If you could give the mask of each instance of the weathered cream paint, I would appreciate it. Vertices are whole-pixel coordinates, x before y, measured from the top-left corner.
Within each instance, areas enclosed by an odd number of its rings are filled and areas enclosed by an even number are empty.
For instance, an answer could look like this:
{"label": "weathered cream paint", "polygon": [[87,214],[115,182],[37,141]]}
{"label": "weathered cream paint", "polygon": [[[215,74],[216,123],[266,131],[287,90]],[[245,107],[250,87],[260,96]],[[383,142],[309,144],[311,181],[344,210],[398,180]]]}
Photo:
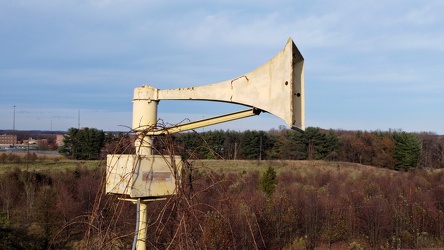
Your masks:
{"label": "weathered cream paint", "polygon": [[125,194],[133,198],[148,197],[155,197],[171,195],[175,194],[176,190],[176,174],[180,174],[181,160],[180,156],[171,156],[152,155],[148,156],[134,155],[107,155],[107,166],[106,189],[106,193]]}
{"label": "weathered cream paint", "polygon": [[[305,126],[304,59],[293,41],[289,39],[284,49],[269,61],[251,72],[227,81],[203,86],[165,90],[160,90],[147,85],[135,88],[133,102],[133,117],[132,126],[137,136],[136,143],[137,154],[132,156],[116,155],[108,156],[108,170],[109,179],[116,179],[107,184],[107,192],[128,194],[132,197],[154,196],[172,194],[173,186],[154,192],[147,188],[146,183],[141,180],[142,172],[150,168],[154,168],[156,164],[162,165],[170,165],[169,157],[157,156],[149,158],[152,154],[152,141],[151,136],[166,133],[176,133],[186,130],[255,115],[263,111],[269,112],[284,120],[289,126],[303,130]],[[252,107],[253,109],[215,117],[159,130],[157,126],[157,107],[160,100],[201,100],[230,102]],[[144,183],[144,187],[137,186]],[[180,163],[180,158],[175,161]]]}
{"label": "weathered cream paint", "polygon": [[151,135],[155,135],[172,134],[194,129],[208,126],[225,122],[231,121],[248,117],[252,116],[259,115],[261,111],[253,108],[246,110],[232,113],[218,116],[181,124],[166,128],[159,128],[155,130],[150,130],[145,134]]}
{"label": "weathered cream paint", "polygon": [[[151,136],[166,133],[176,133],[186,130],[242,118],[259,114],[261,110],[268,112],[284,120],[290,127],[305,130],[304,59],[293,41],[289,39],[284,49],[268,62],[251,72],[233,79],[219,83],[202,86],[167,90],[160,90],[147,85],[134,89],[132,130],[138,135],[135,144],[137,150],[135,155],[107,155],[106,193],[129,195],[132,198],[148,199],[176,194],[176,178],[175,174],[180,173],[181,161],[180,156],[166,156],[152,155],[152,140]],[[157,129],[157,107],[160,100],[198,100],[219,101],[239,104],[251,107],[253,109],[206,119],[161,130]],[[139,231],[139,237],[137,241],[137,249],[146,249],[146,222],[147,214],[146,205],[142,203],[140,212]]]}
{"label": "weathered cream paint", "polygon": [[[305,129],[305,102],[304,79],[304,59],[294,43],[290,38],[284,49],[268,62],[254,70],[241,76],[223,82],[201,86],[165,90],[161,90],[148,86],[143,86],[135,89],[135,95],[133,102],[139,101],[150,102],[164,100],[198,100],[217,101],[234,103],[256,108],[272,114],[282,119],[292,128]],[[140,128],[147,128],[148,126],[140,126],[139,120],[133,120],[133,127],[138,124]],[[133,110],[135,119],[140,119],[138,111]]]}
{"label": "weathered cream paint", "polygon": [[305,104],[304,81],[304,59],[294,43],[290,38],[284,49],[268,62],[249,73],[243,75],[230,80],[218,83],[201,86],[166,90],[157,90],[153,92],[152,97],[158,100],[199,100],[218,101],[234,103],[254,107],[272,114],[284,120],[291,128],[305,129]]}
{"label": "weathered cream paint", "polygon": [[151,96],[157,93],[157,89],[149,86],[142,86],[134,90],[133,107],[133,114],[132,127],[137,136],[135,143],[137,154],[142,155],[152,155],[152,139],[150,136],[146,135],[145,131],[153,130],[157,123],[157,108],[159,101]]}
{"label": "weathered cream paint", "polygon": [[142,202],[138,205],[140,205],[139,218],[138,224],[139,224],[138,228],[139,228],[136,246],[136,250],[146,250],[147,228],[147,219],[148,215],[147,204],[143,202]]}

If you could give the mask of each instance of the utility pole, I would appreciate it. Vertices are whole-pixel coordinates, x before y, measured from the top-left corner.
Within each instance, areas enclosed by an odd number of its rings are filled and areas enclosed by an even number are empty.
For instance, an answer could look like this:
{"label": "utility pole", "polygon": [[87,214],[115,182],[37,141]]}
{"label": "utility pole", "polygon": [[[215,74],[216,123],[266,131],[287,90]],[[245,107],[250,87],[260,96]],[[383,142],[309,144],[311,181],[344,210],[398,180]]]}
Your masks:
{"label": "utility pole", "polygon": [[28,164],[29,150],[29,143],[31,138],[28,138],[27,146],[26,161],[26,171],[28,171]]}
{"label": "utility pole", "polygon": [[12,140],[13,148],[15,147],[15,110],[16,106],[14,104],[13,109],[13,136]]}
{"label": "utility pole", "polygon": [[237,142],[235,142],[234,147],[234,157],[233,157],[235,161],[237,157]]}
{"label": "utility pole", "polygon": [[260,136],[260,143],[259,148],[260,146],[259,151],[259,161],[263,160],[262,159],[262,136]]}

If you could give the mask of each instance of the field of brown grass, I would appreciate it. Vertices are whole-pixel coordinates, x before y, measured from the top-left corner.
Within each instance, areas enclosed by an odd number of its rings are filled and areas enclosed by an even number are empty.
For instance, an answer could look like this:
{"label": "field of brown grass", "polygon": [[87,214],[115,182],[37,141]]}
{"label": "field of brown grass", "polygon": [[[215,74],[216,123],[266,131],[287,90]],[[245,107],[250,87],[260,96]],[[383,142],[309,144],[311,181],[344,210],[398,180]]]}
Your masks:
{"label": "field of brown grass", "polygon": [[[329,161],[309,160],[264,160],[260,161],[256,160],[189,160],[195,170],[204,171],[213,171],[221,173],[238,173],[240,174],[253,171],[257,171],[261,174],[266,171],[269,166],[273,167],[277,173],[288,172],[311,173],[321,171],[335,171],[339,173],[346,173],[354,175],[358,175],[370,171],[374,173],[389,174],[393,174],[398,172],[392,170],[354,163]],[[0,173],[9,170],[16,168],[31,170],[48,170],[53,171],[74,169],[78,167],[94,168],[106,166],[106,160],[86,161],[72,160],[60,155],[38,155],[36,160],[31,161],[27,161],[26,157],[26,153],[13,153],[21,158],[20,162],[14,162],[8,161],[0,162]],[[11,154],[0,152],[0,159],[3,154]]]}
{"label": "field of brown grass", "polygon": [[292,160],[273,160],[269,161],[241,160],[195,160],[191,162],[194,169],[204,170],[210,170],[223,173],[243,173],[253,171],[257,171],[261,173],[265,172],[269,166],[273,167],[277,173],[284,172],[291,172],[295,171],[305,173],[316,171],[331,171],[355,173],[360,173],[370,171],[374,171],[383,174],[387,174],[397,172],[392,170],[354,163],[326,161]]}
{"label": "field of brown grass", "polygon": [[[107,165],[102,161],[81,161],[69,159],[61,155],[39,154],[35,160],[26,160],[26,153],[12,153],[17,156],[20,160],[8,161],[0,162],[0,173],[17,168],[22,170],[35,171],[56,171],[71,170],[79,167],[94,168],[103,166]],[[11,153],[0,152],[0,160],[3,155],[8,155]]]}

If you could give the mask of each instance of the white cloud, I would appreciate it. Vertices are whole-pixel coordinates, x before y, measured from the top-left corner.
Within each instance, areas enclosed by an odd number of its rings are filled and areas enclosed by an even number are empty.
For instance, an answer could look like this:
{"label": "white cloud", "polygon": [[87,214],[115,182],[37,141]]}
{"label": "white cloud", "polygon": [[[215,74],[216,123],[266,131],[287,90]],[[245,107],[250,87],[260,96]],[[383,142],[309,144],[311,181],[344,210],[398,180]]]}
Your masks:
{"label": "white cloud", "polygon": [[[266,62],[282,48],[288,37],[292,37],[305,58],[307,94],[307,118],[325,128],[348,124],[352,128],[367,128],[402,127],[402,121],[409,127],[428,126],[427,122],[417,121],[415,126],[399,108],[409,107],[413,117],[433,118],[428,123],[443,124],[441,112],[435,107],[444,105],[441,97],[444,93],[443,85],[444,17],[441,12],[444,3],[438,0],[430,1],[409,0],[365,1],[340,0],[336,1],[170,1],[114,0],[28,1],[3,2],[0,11],[0,53],[2,57],[0,64],[0,102],[1,114],[7,115],[14,104],[33,113],[48,108],[49,114],[40,113],[42,118],[26,124],[35,125],[50,118],[62,117],[79,109],[85,110],[85,119],[91,113],[91,126],[106,128],[106,124],[116,124],[125,119],[123,114],[131,113],[132,88],[145,84],[165,89],[215,83],[238,76]],[[225,109],[215,105],[203,105],[192,111],[178,111],[176,106],[162,103],[166,107],[161,114],[171,114],[171,120],[179,120],[186,114],[202,115],[224,113]],[[10,121],[1,121],[0,126],[10,126]],[[256,119],[244,125],[257,126]],[[67,112],[58,111],[51,109],[54,105]],[[66,125],[77,122],[74,116],[74,122],[66,120]],[[377,105],[370,105],[372,100],[378,100]],[[267,127],[268,121],[257,122]],[[442,128],[433,127],[442,133]],[[172,117],[180,112],[176,119]]]}

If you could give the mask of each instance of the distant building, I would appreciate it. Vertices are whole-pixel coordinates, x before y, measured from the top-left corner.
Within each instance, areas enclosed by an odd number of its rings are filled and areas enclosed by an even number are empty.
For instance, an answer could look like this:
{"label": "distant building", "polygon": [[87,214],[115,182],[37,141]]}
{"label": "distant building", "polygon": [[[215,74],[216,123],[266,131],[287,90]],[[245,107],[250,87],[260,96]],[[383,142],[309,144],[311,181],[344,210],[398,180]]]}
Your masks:
{"label": "distant building", "polygon": [[0,135],[0,144],[6,144],[13,145],[17,144],[17,135],[11,135],[3,134],[5,135]]}
{"label": "distant building", "polygon": [[37,139],[29,138],[29,140],[23,140],[23,144],[21,145],[32,145],[37,146],[37,148],[44,150],[48,149],[49,145],[48,144],[48,139]]}
{"label": "distant building", "polygon": [[63,143],[64,135],[60,134],[56,134],[56,144],[57,146],[61,146],[65,143]]}

